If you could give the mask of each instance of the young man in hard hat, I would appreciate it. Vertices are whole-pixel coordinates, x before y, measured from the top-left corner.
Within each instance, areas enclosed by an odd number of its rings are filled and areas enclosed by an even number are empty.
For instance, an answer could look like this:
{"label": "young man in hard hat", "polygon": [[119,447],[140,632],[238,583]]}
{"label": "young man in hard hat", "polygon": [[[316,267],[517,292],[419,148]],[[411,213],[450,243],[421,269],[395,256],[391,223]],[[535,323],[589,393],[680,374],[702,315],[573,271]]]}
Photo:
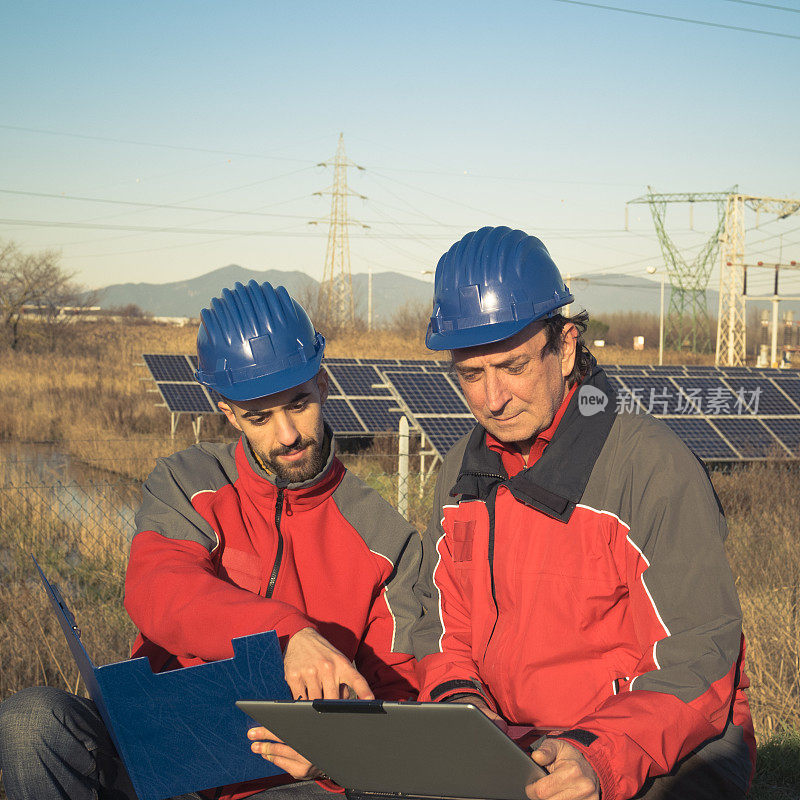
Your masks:
{"label": "young man in hard hat", "polygon": [[450,351],[455,373],[478,426],[451,449],[440,470],[418,592],[427,611],[414,635],[420,675],[420,700],[473,702],[500,725],[529,726],[538,745],[531,756],[550,773],[526,787],[529,798],[616,800],[627,798],[744,798],[754,763],[754,739],[747,697],[740,605],[724,551],[725,519],[703,466],[668,427],[649,416],[618,412],[613,389],[582,342],[587,315],[566,319],[558,311],[573,300],[545,246],[535,237],[501,226],[469,233],[442,257],[436,269],[434,306],[426,338],[429,349]]}
{"label": "young man in hard hat", "polygon": [[[421,609],[411,590],[419,569],[419,534],[375,492],[347,470],[335,456],[332,433],[323,421],[322,408],[327,392],[326,374],[321,368],[325,340],[284,288],[252,282],[222,292],[200,315],[197,379],[224,397],[219,407],[242,436],[235,444],[200,444],[161,460],[144,485],[126,577],[125,606],[139,631],[132,655],[148,657],[154,672],[232,657],[232,638],[275,629],[284,652],[285,677],[295,699],[361,697],[405,700],[415,695],[416,681],[410,634]],[[107,733],[91,702],[51,688],[21,691],[0,706],[0,761],[9,800],[131,798],[133,791]],[[327,794],[314,782],[284,786],[287,776],[239,787],[224,787],[213,792],[214,798],[311,796]],[[264,742],[266,730],[253,728],[251,749],[303,778],[320,775],[310,765],[283,745]]]}

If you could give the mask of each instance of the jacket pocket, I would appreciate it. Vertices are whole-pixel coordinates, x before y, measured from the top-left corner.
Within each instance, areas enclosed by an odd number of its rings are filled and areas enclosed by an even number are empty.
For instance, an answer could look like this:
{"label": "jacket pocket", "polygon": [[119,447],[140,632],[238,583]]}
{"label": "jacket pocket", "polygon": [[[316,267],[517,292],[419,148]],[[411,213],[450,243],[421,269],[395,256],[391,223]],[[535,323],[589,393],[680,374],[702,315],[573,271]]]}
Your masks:
{"label": "jacket pocket", "polygon": [[457,520],[453,522],[452,534],[453,548],[453,561],[457,563],[464,562],[468,562],[472,560],[472,554],[475,525],[475,520],[461,521]]}

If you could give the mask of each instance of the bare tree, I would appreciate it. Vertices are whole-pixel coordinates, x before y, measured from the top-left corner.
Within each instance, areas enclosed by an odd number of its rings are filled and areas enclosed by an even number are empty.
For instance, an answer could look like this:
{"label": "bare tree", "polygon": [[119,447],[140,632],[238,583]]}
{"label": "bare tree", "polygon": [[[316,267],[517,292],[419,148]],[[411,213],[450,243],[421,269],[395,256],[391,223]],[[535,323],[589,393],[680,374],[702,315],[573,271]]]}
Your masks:
{"label": "bare tree", "polygon": [[396,333],[404,337],[419,339],[424,336],[431,314],[431,302],[409,300],[397,309],[392,316],[387,327]]}
{"label": "bare tree", "polygon": [[25,254],[13,241],[0,245],[0,324],[10,349],[18,349],[20,342],[20,323],[26,311],[33,312],[40,321],[44,322],[52,340],[55,326],[64,321],[63,306],[82,306],[92,301],[82,294],[82,289],[71,281],[74,275],[63,270],[59,263],[59,253],[49,250]]}

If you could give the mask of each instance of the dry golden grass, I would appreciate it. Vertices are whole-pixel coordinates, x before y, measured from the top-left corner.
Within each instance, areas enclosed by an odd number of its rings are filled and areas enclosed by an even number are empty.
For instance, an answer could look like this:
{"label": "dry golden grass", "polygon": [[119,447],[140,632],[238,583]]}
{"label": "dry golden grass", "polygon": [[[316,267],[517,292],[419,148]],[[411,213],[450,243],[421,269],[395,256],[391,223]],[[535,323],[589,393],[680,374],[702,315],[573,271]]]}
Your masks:
{"label": "dry golden grass", "polygon": [[726,474],[718,473],[712,476],[728,519],[729,531],[728,552],[738,587],[744,616],[744,628],[748,643],[747,670],[752,682],[749,694],[757,731],[762,740],[787,727],[800,731],[800,597],[800,533],[797,522],[798,474],[796,466],[757,464]]}

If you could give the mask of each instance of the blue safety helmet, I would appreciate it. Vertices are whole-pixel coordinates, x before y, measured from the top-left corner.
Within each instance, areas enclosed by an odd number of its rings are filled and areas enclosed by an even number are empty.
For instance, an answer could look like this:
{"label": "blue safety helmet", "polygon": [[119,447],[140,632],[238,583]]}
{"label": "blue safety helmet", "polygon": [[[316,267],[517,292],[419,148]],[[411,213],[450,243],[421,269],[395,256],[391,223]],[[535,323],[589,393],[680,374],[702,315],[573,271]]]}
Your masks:
{"label": "blue safety helmet", "polygon": [[426,333],[426,346],[432,350],[451,350],[501,341],[517,333],[534,321],[552,316],[561,308],[574,300],[544,244],[537,238],[521,231],[502,226],[484,228],[467,234],[443,255],[436,268],[433,311]]}
{"label": "blue safety helmet", "polygon": [[291,298],[285,288],[251,280],[246,286],[237,281],[233,289],[223,289],[221,297],[212,299],[210,307],[202,310],[197,340],[198,366],[195,376],[199,382],[215,390],[224,397],[234,401],[248,400],[274,394],[303,383],[314,377],[320,369],[325,343],[324,337],[317,332],[303,307]]}

